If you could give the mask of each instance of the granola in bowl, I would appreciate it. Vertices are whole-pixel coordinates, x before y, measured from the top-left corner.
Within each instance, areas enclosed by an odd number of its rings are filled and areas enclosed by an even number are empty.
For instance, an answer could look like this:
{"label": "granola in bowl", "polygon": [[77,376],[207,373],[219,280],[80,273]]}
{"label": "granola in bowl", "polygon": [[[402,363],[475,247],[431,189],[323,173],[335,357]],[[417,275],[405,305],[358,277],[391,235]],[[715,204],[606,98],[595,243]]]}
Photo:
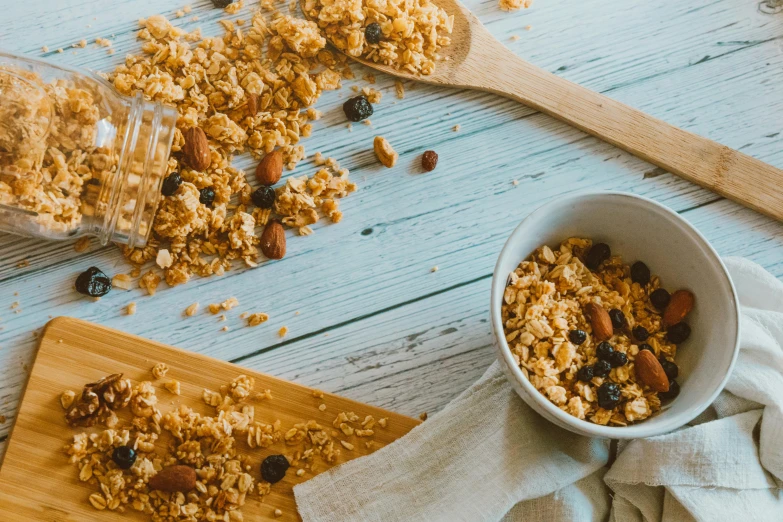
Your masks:
{"label": "granola in bowl", "polygon": [[514,359],[530,383],[551,402],[574,417],[600,425],[625,426],[642,421],[660,411],[663,404],[676,398],[679,388],[676,379],[679,370],[675,362],[678,345],[688,338],[691,328],[683,321],[693,307],[693,294],[684,289],[670,294],[661,287],[661,282],[641,261],[629,266],[618,256],[612,256],[608,245],[581,238],[568,238],[554,250],[544,244],[509,275],[501,309],[505,337]]}
{"label": "granola in bowl", "polygon": [[434,70],[436,61],[440,59],[438,52],[451,43],[450,37],[455,19],[429,0],[414,0],[410,1],[396,0],[306,0],[303,4],[303,11],[308,18],[317,22],[320,29],[331,43],[349,56],[358,57],[415,74],[430,75]]}

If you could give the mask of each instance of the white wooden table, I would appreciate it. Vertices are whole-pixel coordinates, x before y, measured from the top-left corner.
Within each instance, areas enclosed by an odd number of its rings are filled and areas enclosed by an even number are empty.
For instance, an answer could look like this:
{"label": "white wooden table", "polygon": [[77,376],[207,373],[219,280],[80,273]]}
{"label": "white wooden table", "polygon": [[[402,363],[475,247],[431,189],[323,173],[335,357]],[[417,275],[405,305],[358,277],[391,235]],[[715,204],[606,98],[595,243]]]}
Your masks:
{"label": "white wooden table", "polygon": [[[344,222],[318,227],[311,237],[290,237],[286,259],[193,282],[148,297],[140,290],[114,291],[94,304],[71,288],[76,275],[93,264],[112,275],[129,269],[114,246],[77,254],[70,243],[53,243],[0,235],[0,416],[0,451],[11,427],[35,351],[37,333],[53,315],[76,316],[411,415],[436,411],[476,380],[493,359],[488,323],[488,290],[495,257],[511,229],[538,204],[580,189],[625,190],[651,197],[679,212],[709,238],[721,254],[751,257],[778,277],[783,276],[783,225],[666,173],[615,148],[516,103],[488,94],[406,85],[406,99],[395,100],[393,78],[380,76],[375,87],[385,92],[369,127],[355,124],[349,133],[339,105],[366,71],[356,66],[357,80],[323,97],[317,106],[326,112],[305,147],[337,158],[350,169],[361,190],[343,201]],[[537,0],[530,10],[508,14],[497,9],[496,0],[468,0],[467,4],[500,40],[535,64],[693,131],[783,168],[783,13],[775,0],[662,0],[655,2],[616,0]],[[130,51],[138,51],[136,20],[157,13],[174,14],[187,0],[1,0],[0,48],[100,70],[111,70]],[[206,35],[223,33],[215,22],[224,15],[207,0],[194,0],[192,13],[176,22],[190,29],[200,25]],[[373,136],[385,135],[401,155],[396,168],[380,168],[370,148]],[[203,306],[234,296],[241,302],[224,324],[203,311]],[[269,323],[247,329],[237,315],[244,310],[269,312]],[[421,175],[418,165],[421,152],[436,149],[441,159],[435,172]],[[93,43],[97,36],[112,39],[116,55],[91,43],[85,50],[68,47],[83,38]],[[186,320],[181,312],[194,301],[202,303],[202,313]],[[124,316],[123,307],[133,300],[139,305],[136,316]],[[282,340],[276,330],[285,324],[291,332]],[[312,165],[301,163],[295,173],[312,172]],[[257,1],[247,0],[242,17]],[[248,158],[238,166],[253,168]]]}

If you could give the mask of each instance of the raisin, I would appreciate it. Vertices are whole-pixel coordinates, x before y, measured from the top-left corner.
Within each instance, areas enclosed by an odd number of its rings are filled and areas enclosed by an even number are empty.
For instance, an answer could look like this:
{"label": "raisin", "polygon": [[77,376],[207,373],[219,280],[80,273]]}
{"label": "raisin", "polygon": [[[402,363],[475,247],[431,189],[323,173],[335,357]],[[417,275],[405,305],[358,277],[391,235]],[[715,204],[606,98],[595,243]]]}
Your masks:
{"label": "raisin", "polygon": [[365,38],[368,44],[378,44],[382,40],[383,34],[381,27],[377,22],[369,23],[365,28]]}
{"label": "raisin", "polygon": [[264,459],[261,465],[261,476],[266,481],[273,484],[278,482],[284,478],[287,470],[290,466],[289,462],[285,456],[281,455],[270,455]]}
{"label": "raisin", "polygon": [[632,331],[633,336],[637,341],[642,342],[646,341],[649,337],[649,333],[645,327],[639,326],[635,326]]}
{"label": "raisin", "polygon": [[214,189],[210,187],[205,187],[200,190],[200,194],[199,201],[206,206],[211,206],[213,203],[216,195]]}
{"label": "raisin", "polygon": [[76,290],[81,293],[93,297],[100,297],[107,294],[112,288],[111,279],[99,269],[96,267],[91,267],[79,275],[76,280]]}
{"label": "raisin", "polygon": [[361,95],[348,99],[343,105],[343,109],[346,116],[351,122],[358,122],[368,118],[373,114],[373,107],[366,97]]}
{"label": "raisin", "polygon": [[625,328],[627,324],[627,321],[622,311],[618,309],[613,309],[609,311],[609,315],[614,329],[619,330]]}
{"label": "raisin", "polygon": [[577,380],[585,382],[590,381],[594,376],[594,370],[593,366],[586,365],[579,369],[577,373]]}
{"label": "raisin", "polygon": [[183,181],[179,173],[178,172],[174,172],[167,176],[164,180],[162,184],[161,191],[162,195],[167,196],[172,196],[177,190]]}
{"label": "raisin", "polygon": [[254,204],[260,208],[265,209],[270,209],[273,207],[276,197],[276,192],[272,187],[262,186],[251,194],[251,198]]}
{"label": "raisin", "polygon": [[585,257],[584,263],[590,270],[597,270],[601,263],[608,259],[611,255],[610,247],[604,243],[599,243],[592,246],[592,247]]}
{"label": "raisin", "polygon": [[682,322],[669,327],[666,336],[668,341],[674,344],[679,344],[687,340],[691,333],[691,329],[687,323]]}
{"label": "raisin", "polygon": [[679,371],[678,366],[674,363],[663,358],[659,361],[665,373],[670,380],[675,379],[678,375]]}
{"label": "raisin", "polygon": [[620,400],[621,396],[620,388],[616,383],[608,382],[604,382],[597,390],[598,403],[600,407],[607,410],[611,410],[615,408]]}
{"label": "raisin", "polygon": [[608,361],[604,360],[598,360],[593,366],[593,370],[594,376],[599,377],[604,377],[609,374],[611,369],[611,365]]}
{"label": "raisin", "polygon": [[118,446],[113,450],[112,459],[117,466],[121,469],[126,470],[132,467],[137,458],[137,454],[133,448],[126,446]]}
{"label": "raisin", "polygon": [[649,283],[651,277],[650,270],[645,263],[638,261],[632,265],[630,271],[632,281],[639,284],[643,287]]}
{"label": "raisin", "polygon": [[212,0],[213,5],[216,7],[220,8],[224,8],[230,5],[235,1],[233,0]]}
{"label": "raisin", "polygon": [[570,342],[577,346],[583,344],[586,339],[586,333],[582,330],[576,329],[570,331],[568,335]]}
{"label": "raisin", "polygon": [[422,167],[424,171],[429,172],[435,169],[437,165],[438,160],[438,156],[436,152],[431,150],[427,150],[429,151],[425,151],[422,157]]}
{"label": "raisin", "polygon": [[669,390],[666,392],[659,392],[658,396],[661,401],[667,401],[672,400],[678,396],[680,392],[680,387],[676,380],[671,379],[669,383]]}
{"label": "raisin", "polygon": [[596,357],[600,360],[608,360],[611,355],[614,351],[613,347],[607,342],[601,342],[596,349]]}
{"label": "raisin", "polygon": [[654,353],[654,351],[652,347],[648,344],[644,343],[644,344],[639,345],[639,351],[641,351],[646,350],[651,352]]}
{"label": "raisin", "polygon": [[668,306],[671,297],[669,292],[663,288],[659,288],[654,291],[650,294],[650,300],[653,306],[660,311],[663,311]]}
{"label": "raisin", "polygon": [[627,355],[624,353],[619,351],[615,351],[609,356],[608,361],[613,368],[620,367],[627,363]]}

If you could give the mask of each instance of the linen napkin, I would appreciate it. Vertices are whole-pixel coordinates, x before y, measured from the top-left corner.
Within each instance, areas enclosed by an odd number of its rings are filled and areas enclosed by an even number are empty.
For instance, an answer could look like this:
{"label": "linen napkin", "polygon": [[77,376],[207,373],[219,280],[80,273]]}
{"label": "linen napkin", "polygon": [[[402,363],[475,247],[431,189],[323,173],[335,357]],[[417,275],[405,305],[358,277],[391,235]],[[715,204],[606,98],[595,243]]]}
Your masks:
{"label": "linen napkin", "polygon": [[440,412],[396,442],[370,455],[346,463],[293,488],[299,512],[305,522],[426,521],[537,521],[596,520],[629,521],[738,520],[783,521],[783,288],[783,284],[757,265],[745,259],[731,258],[725,260],[740,297],[742,338],[740,355],[726,390],[697,420],[673,433],[619,444],[617,459],[608,467],[609,441],[578,436],[548,423],[518,397],[495,362],[476,383]]}

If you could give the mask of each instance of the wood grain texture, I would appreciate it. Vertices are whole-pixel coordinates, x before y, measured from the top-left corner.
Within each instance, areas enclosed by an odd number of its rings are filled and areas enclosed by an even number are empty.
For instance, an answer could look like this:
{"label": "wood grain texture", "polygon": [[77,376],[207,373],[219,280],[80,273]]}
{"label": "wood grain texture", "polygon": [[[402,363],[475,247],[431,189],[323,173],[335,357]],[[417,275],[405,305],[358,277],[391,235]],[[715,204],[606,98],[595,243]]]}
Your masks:
{"label": "wood grain texture", "polygon": [[[484,319],[488,297],[482,292],[504,238],[531,209],[568,191],[621,189],[651,197],[684,215],[725,255],[743,255],[760,263],[778,277],[783,277],[783,226],[516,102],[489,93],[407,84],[405,100],[394,99],[394,79],[378,73],[375,88],[385,93],[368,128],[357,124],[349,133],[339,106],[368,69],[356,66],[356,81],[346,81],[342,90],[325,94],[318,106],[325,114],[304,144],[309,154],[319,150],[349,167],[361,190],[343,201],[345,219],[339,225],[318,227],[313,237],[288,239],[289,253],[284,260],[171,289],[163,287],[153,299],[138,290],[113,292],[94,304],[72,291],[75,274],[94,264],[113,274],[128,270],[114,247],[77,254],[70,245],[0,235],[0,414],[9,420],[0,424],[0,455],[38,342],[34,336],[53,314],[77,316],[220,359],[251,363],[255,368],[411,415],[438,410],[475,380],[492,360]],[[643,3],[620,0],[564,0],[555,5],[537,0],[530,10],[514,13],[500,12],[495,0],[465,2],[495,37],[533,64],[669,122],[780,167],[783,163],[783,16],[760,13],[754,0],[665,0]],[[45,56],[57,62],[107,71],[141,46],[135,39],[136,19],[181,8],[182,0],[115,0],[108,10],[105,0],[39,0],[32,2],[0,1],[14,23],[0,26],[0,48],[39,55],[42,44],[51,48]],[[211,35],[222,33],[215,22],[225,15],[207,0],[197,0],[191,14],[173,23]],[[180,314],[191,302],[219,302],[235,294],[241,303],[229,316],[227,333],[209,313],[186,319]],[[385,135],[401,155],[396,168],[379,168],[370,149],[374,135]],[[116,55],[93,45],[57,54],[54,49],[99,36],[113,39]],[[439,168],[423,176],[418,169],[418,156],[428,148],[440,154]],[[269,312],[270,323],[246,329],[237,316],[244,310]],[[427,330],[426,341],[408,353],[406,337]],[[138,303],[137,316],[123,316],[122,309],[130,300]],[[460,315],[467,317],[456,333],[446,333]],[[257,2],[249,0],[237,18],[245,18]],[[254,162],[239,156],[237,166],[252,170]],[[291,331],[283,340],[275,332],[285,324]],[[305,162],[293,174],[313,172]],[[19,315],[9,308],[19,301]],[[15,267],[23,259],[31,266]]]}
{"label": "wood grain texture", "polygon": [[[73,521],[146,520],[142,514],[132,515],[93,509],[86,500],[97,487],[79,481],[77,468],[70,464],[62,448],[82,428],[72,429],[65,423],[58,396],[66,389],[80,390],[83,385],[108,374],[121,373],[135,383],[144,380],[153,380],[163,413],[184,404],[203,414],[215,414],[201,399],[203,388],[217,390],[241,373],[256,378],[256,390],[271,389],[274,399],[250,402],[255,406],[257,420],[270,423],[281,419],[284,431],[295,424],[313,419],[329,428],[339,412],[353,411],[362,418],[369,415],[388,418],[388,428],[377,427],[372,438],[381,447],[399,438],[418,424],[417,420],[330,394],[315,399],[312,389],[219,361],[155,343],[133,336],[71,318],[57,318],[48,324],[41,342],[0,475],[0,502],[5,516],[14,516],[21,520],[63,522]],[[284,511],[280,520],[298,520],[292,487],[328,468],[319,460],[313,472],[299,478],[292,467],[282,481],[272,486],[270,494],[261,499],[252,495],[243,510],[246,519],[276,519],[274,509]],[[254,475],[258,478],[260,463],[267,455],[295,451],[282,442],[265,449],[250,450],[242,441],[237,448],[250,459]],[[180,380],[182,387],[182,396],[169,394],[150,374],[150,368],[158,362],[165,362],[170,368],[167,378]],[[354,450],[342,449],[337,464],[372,452],[363,445],[370,438],[340,437],[354,444]],[[164,452],[168,438],[163,436],[156,447]],[[323,413],[317,408],[322,402],[328,407]]]}

